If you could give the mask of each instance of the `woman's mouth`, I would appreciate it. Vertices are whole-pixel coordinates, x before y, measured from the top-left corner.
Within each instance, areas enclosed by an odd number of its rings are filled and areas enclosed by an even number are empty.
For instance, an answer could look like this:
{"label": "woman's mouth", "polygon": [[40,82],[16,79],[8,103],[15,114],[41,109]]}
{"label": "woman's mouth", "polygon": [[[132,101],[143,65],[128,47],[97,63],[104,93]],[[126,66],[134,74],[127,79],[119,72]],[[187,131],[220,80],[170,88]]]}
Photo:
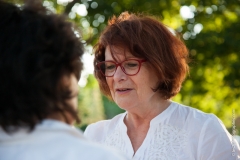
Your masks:
{"label": "woman's mouth", "polygon": [[116,89],[116,92],[121,93],[126,93],[132,90],[133,89],[127,88],[120,88]]}

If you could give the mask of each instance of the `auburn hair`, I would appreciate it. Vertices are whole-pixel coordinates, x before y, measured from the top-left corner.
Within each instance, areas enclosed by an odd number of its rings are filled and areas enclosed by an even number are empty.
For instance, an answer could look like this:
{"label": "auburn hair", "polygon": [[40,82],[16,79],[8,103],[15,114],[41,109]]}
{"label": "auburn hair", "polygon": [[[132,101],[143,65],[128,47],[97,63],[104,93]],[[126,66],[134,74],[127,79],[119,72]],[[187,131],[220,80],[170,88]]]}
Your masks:
{"label": "auburn hair", "polygon": [[123,47],[124,50],[128,50],[133,56],[140,58],[146,59],[149,64],[155,69],[155,72],[159,79],[159,83],[158,83],[156,88],[153,88],[153,91],[159,91],[164,99],[169,99],[174,96],[180,91],[181,85],[184,80],[189,69],[188,64],[189,61],[188,56],[188,51],[185,45],[178,35],[172,31],[166,26],[154,17],[141,14],[136,14],[124,12],[118,17],[114,16],[108,21],[108,25],[105,30],[101,33],[98,43],[94,47],[94,74],[97,79],[99,83],[100,89],[102,93],[111,99],[111,94],[108,86],[106,81],[106,77],[101,74],[96,65],[97,63],[105,60],[105,51],[108,45],[112,55],[114,58],[114,54],[118,54],[113,51],[113,46]]}

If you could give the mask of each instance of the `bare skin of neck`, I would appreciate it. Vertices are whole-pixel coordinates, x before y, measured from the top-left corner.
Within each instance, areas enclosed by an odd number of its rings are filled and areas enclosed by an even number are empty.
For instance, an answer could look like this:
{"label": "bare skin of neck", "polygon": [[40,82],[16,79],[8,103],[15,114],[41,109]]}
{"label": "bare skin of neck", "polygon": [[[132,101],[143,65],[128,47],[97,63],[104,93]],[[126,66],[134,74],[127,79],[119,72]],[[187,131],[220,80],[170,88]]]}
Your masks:
{"label": "bare skin of neck", "polygon": [[136,113],[128,112],[124,120],[124,122],[127,127],[127,133],[130,140],[132,144],[133,149],[135,154],[142,144],[148,132],[150,125],[151,120],[158,115],[164,111],[169,106],[171,102],[168,100],[164,100],[161,104],[160,106],[154,108],[148,109],[150,110],[141,114],[140,113]]}

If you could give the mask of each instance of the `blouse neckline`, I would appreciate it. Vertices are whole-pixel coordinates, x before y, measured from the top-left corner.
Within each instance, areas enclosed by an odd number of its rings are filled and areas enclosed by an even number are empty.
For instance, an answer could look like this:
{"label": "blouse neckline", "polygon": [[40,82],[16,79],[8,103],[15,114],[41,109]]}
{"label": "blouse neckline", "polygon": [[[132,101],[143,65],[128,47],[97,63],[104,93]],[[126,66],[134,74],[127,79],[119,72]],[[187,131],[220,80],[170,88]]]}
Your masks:
{"label": "blouse neckline", "polygon": [[125,138],[125,142],[127,142],[126,146],[130,156],[131,154],[133,159],[139,156],[145,149],[145,144],[148,143],[149,139],[151,139],[151,137],[150,137],[155,127],[153,126],[155,126],[169,117],[170,117],[171,113],[174,111],[175,107],[174,107],[176,103],[172,101],[169,102],[171,102],[169,106],[162,112],[152,119],[150,123],[150,127],[146,135],[146,136],[141,145],[135,153],[134,155],[134,152],[130,139],[127,134],[127,128],[124,122],[124,119],[127,114],[127,110],[125,113],[123,113],[119,120],[120,127],[122,130],[124,134],[123,135],[124,140]]}
{"label": "blouse neckline", "polygon": [[[156,123],[160,123],[159,122],[164,120],[169,117],[170,114],[174,111],[175,107],[174,106],[178,103],[176,103],[172,101],[169,102],[171,102],[169,106],[162,112],[152,119],[150,123],[150,127]],[[124,119],[128,112],[126,112],[128,111],[124,112],[121,116],[119,120],[122,123],[119,123],[123,126],[121,126],[123,130],[124,129],[126,132],[127,130],[127,128],[124,122]]]}

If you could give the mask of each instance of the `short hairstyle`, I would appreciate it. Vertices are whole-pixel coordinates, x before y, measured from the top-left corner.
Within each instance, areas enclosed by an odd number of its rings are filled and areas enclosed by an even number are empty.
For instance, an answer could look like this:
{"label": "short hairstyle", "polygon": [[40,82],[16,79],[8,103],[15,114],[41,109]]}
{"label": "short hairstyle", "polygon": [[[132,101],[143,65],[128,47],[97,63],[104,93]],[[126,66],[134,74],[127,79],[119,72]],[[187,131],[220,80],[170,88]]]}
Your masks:
{"label": "short hairstyle", "polygon": [[129,51],[133,56],[140,58],[146,59],[149,64],[155,69],[156,74],[159,78],[159,82],[156,88],[153,88],[153,91],[159,91],[164,99],[168,99],[176,95],[180,91],[181,85],[184,80],[189,69],[188,64],[188,51],[185,45],[180,38],[176,36],[176,33],[174,33],[166,26],[159,21],[154,17],[141,14],[131,14],[127,12],[123,12],[119,17],[114,16],[108,21],[108,25],[105,29],[100,36],[98,43],[95,45],[94,50],[95,57],[94,60],[94,74],[97,79],[99,83],[100,89],[105,95],[111,99],[111,94],[105,78],[99,71],[96,65],[97,63],[105,60],[105,51],[107,46],[110,46],[110,50],[113,57],[118,53],[114,53],[113,46],[123,47],[124,49]]}
{"label": "short hairstyle", "polygon": [[9,133],[11,128],[26,127],[30,129],[34,129],[35,125],[52,113],[61,112],[66,119],[65,111],[69,113],[79,122],[77,111],[71,106],[66,103],[66,99],[70,98],[71,92],[68,87],[60,83],[63,76],[73,74],[79,79],[81,74],[82,66],[81,56],[83,55],[83,45],[80,39],[75,32],[77,31],[71,23],[67,21],[64,16],[54,14],[44,8],[45,7],[34,5],[27,5],[19,7],[12,4],[0,1],[0,126]]}

